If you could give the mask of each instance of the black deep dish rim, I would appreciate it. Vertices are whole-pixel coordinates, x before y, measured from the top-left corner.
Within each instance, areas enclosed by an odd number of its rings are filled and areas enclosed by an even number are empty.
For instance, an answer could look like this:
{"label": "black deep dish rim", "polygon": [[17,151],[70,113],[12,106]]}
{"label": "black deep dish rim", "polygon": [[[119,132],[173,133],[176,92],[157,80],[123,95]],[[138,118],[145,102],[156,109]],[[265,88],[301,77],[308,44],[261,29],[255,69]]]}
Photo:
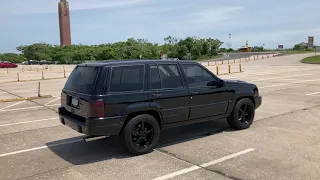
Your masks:
{"label": "black deep dish rim", "polygon": [[252,114],[252,110],[249,104],[245,104],[241,105],[238,111],[238,121],[242,124],[249,124],[251,120]]}
{"label": "black deep dish rim", "polygon": [[152,124],[144,121],[140,122],[133,128],[132,133],[132,143],[141,148],[146,148],[150,146],[154,138],[154,128]]}

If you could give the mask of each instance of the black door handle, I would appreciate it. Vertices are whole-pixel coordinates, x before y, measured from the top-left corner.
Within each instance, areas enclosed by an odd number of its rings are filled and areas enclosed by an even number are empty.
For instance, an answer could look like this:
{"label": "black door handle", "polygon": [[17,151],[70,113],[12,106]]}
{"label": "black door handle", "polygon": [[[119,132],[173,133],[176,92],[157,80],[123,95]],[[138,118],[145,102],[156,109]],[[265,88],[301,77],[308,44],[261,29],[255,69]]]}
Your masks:
{"label": "black door handle", "polygon": [[197,91],[191,91],[191,94],[196,95],[200,93]]}
{"label": "black door handle", "polygon": [[161,94],[154,94],[151,96],[156,97],[161,97],[163,95]]}

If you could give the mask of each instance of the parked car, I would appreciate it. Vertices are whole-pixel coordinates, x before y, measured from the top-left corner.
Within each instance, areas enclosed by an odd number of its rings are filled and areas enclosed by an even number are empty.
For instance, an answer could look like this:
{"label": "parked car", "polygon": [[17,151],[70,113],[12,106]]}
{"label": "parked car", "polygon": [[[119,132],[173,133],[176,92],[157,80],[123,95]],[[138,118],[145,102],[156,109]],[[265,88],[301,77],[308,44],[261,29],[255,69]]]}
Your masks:
{"label": "parked car", "polygon": [[28,61],[25,61],[20,64],[24,65],[28,65]]}
{"label": "parked car", "polygon": [[27,65],[30,65],[39,64],[41,63],[37,60],[29,60],[28,62],[27,60]]}
{"label": "parked car", "polygon": [[51,61],[46,60],[42,60],[38,63],[41,65],[48,64],[46,65],[53,64],[53,62]]}
{"label": "parked car", "polygon": [[173,127],[226,118],[231,127],[240,130],[249,128],[253,121],[256,109],[263,103],[256,85],[241,81],[231,80],[222,80],[199,63],[191,61],[153,60],[133,60],[129,61],[111,61],[81,64],[76,66],[66,82],[61,94],[61,105],[58,110],[61,123],[81,133],[89,135],[86,139],[120,135],[127,150],[136,155],[144,154],[152,151],[159,139],[160,130]]}
{"label": "parked car", "polygon": [[9,62],[5,61],[1,61],[3,62],[0,62],[0,68],[15,68],[19,66],[14,63]]}

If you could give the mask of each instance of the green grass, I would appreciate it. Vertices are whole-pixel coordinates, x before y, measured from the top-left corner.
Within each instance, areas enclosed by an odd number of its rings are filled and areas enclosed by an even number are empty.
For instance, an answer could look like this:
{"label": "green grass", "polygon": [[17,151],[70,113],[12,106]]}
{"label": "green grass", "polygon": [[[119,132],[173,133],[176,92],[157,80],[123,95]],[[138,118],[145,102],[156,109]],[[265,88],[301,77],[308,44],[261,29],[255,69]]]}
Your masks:
{"label": "green grass", "polygon": [[318,56],[313,56],[302,59],[301,63],[302,62],[305,63],[320,64],[320,55],[316,55]]}
{"label": "green grass", "polygon": [[223,55],[215,55],[217,56],[209,57],[202,57],[198,59],[197,60],[197,61],[208,60],[212,60],[217,59],[223,57]]}

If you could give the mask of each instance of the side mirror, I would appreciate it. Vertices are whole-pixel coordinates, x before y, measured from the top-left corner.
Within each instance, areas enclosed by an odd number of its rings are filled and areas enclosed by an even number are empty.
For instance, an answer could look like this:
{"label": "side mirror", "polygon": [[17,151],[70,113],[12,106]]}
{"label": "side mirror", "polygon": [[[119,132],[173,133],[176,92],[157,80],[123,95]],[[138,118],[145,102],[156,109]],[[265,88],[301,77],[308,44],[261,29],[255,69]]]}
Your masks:
{"label": "side mirror", "polygon": [[223,80],[220,80],[216,81],[212,81],[208,83],[207,82],[207,86],[212,86],[223,87],[224,85],[224,81]]}

